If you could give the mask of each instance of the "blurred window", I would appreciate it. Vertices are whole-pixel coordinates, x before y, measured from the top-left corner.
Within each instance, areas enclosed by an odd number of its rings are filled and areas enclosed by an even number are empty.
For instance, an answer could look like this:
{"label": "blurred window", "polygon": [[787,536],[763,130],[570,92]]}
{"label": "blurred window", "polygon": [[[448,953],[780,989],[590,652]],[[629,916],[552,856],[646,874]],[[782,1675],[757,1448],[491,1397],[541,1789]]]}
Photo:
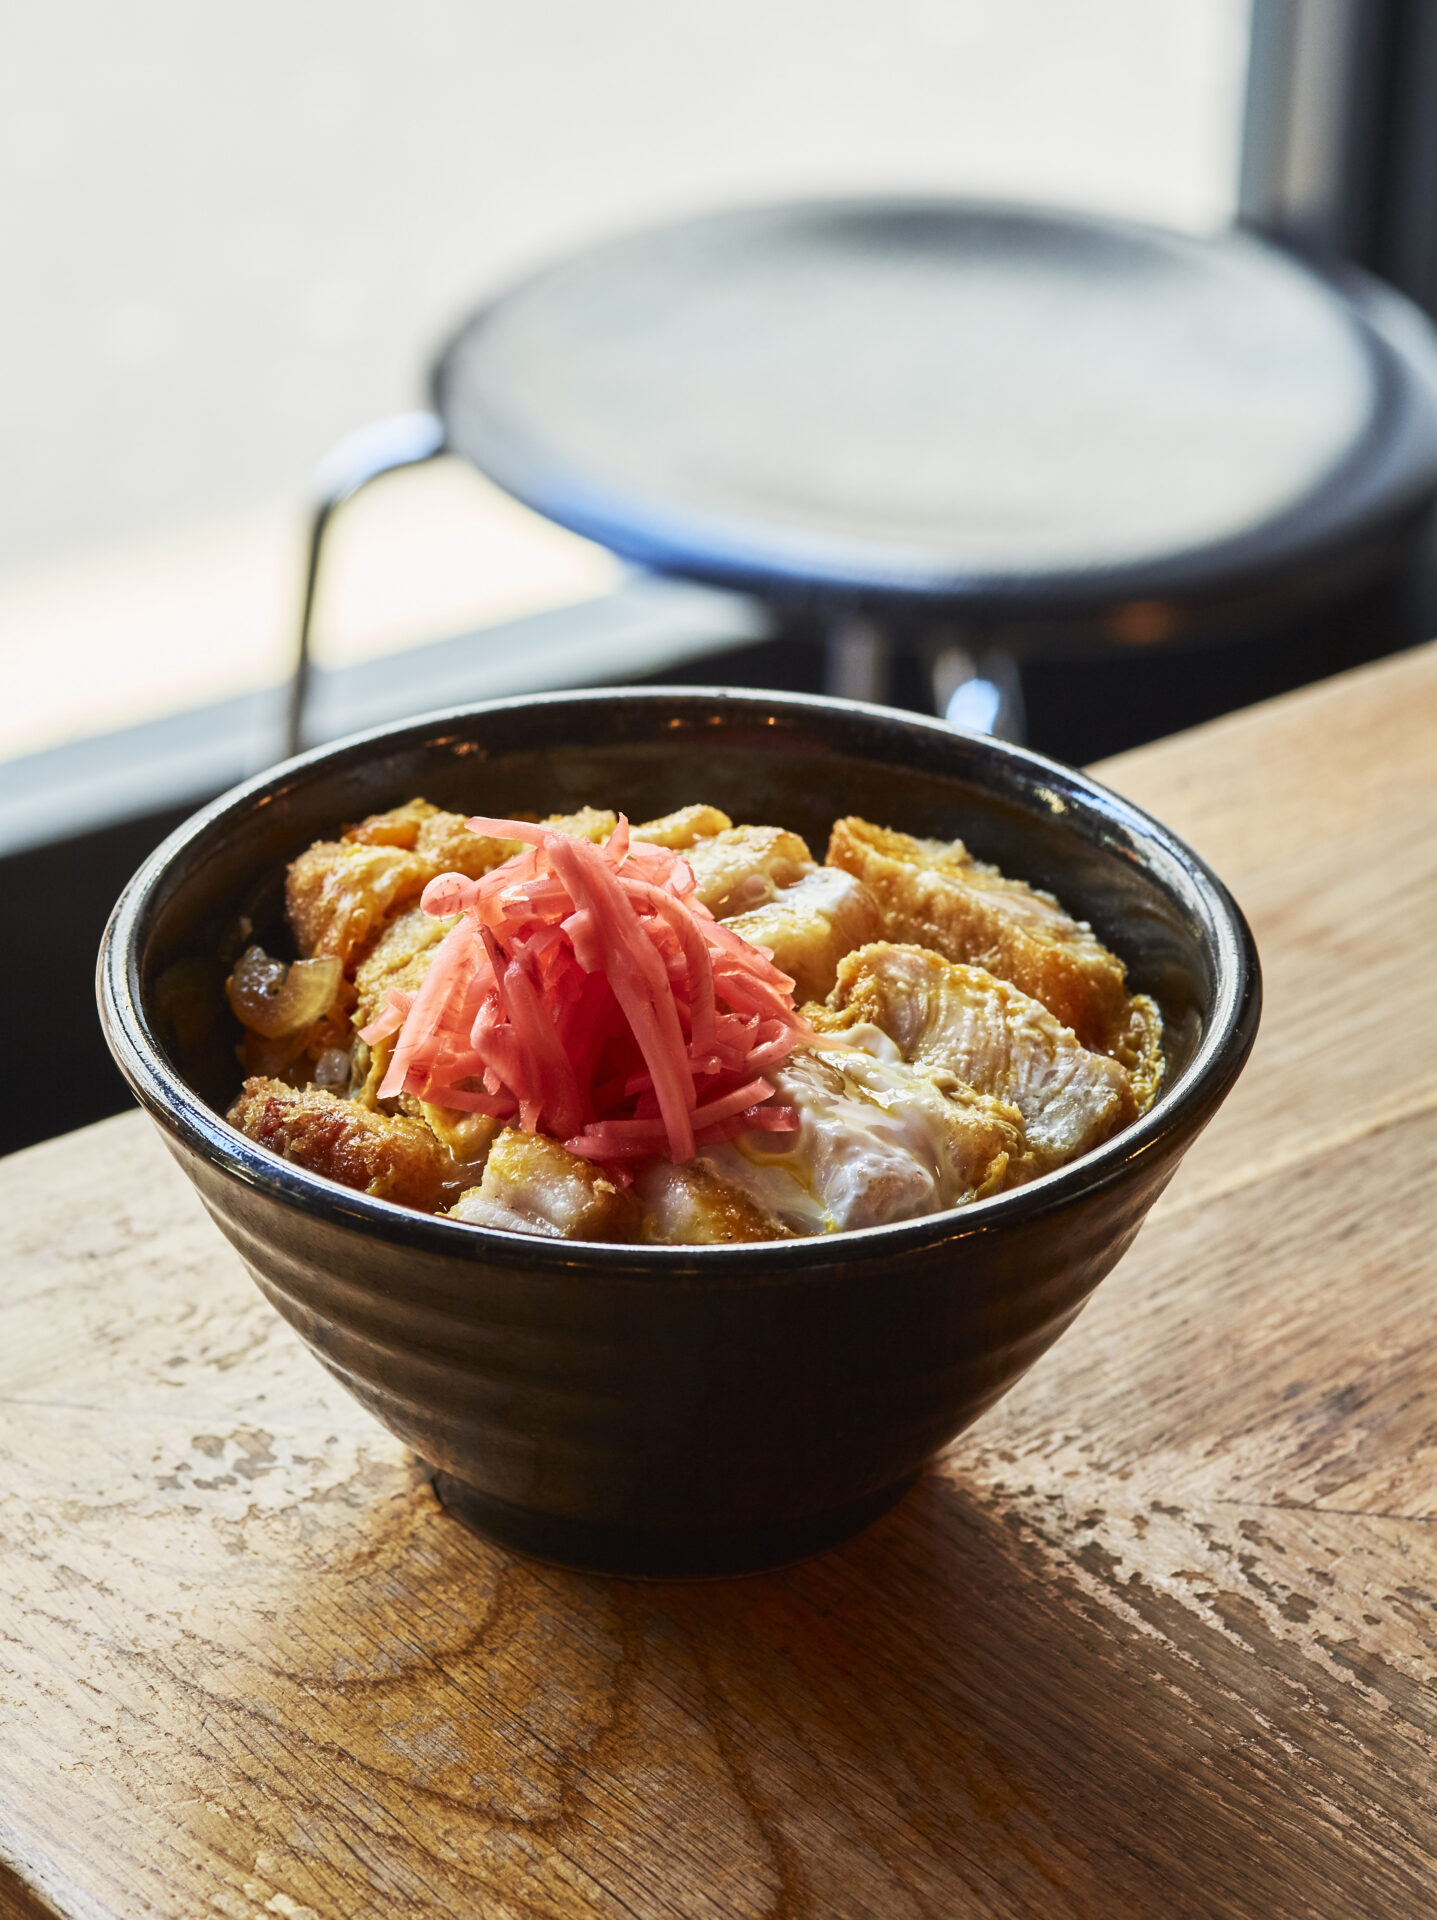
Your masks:
{"label": "blurred window", "polygon": [[[420,402],[431,349],[474,302],[545,260],[619,229],[729,201],[851,189],[912,188],[1055,202],[1201,230],[1233,216],[1248,0],[831,0],[509,0],[415,0],[403,9],[362,0],[204,8],[183,0],[55,0],[13,14],[0,79],[0,161],[10,295],[0,316],[0,654],[11,695],[0,725],[1,756],[279,679],[286,669],[297,586],[299,520],[308,473],[334,439],[375,416]],[[471,475],[393,480],[338,550],[319,654],[339,662],[606,590],[618,574],[609,558],[527,515]]]}

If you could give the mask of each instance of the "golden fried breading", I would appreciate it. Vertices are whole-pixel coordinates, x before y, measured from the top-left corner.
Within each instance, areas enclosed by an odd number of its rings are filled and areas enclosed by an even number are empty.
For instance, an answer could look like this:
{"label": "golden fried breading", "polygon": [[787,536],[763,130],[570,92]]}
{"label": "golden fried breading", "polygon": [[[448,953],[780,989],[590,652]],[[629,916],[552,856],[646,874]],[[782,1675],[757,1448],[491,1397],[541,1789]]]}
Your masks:
{"label": "golden fried breading", "polygon": [[659,1159],[644,1170],[635,1181],[635,1191],[644,1209],[640,1232],[643,1241],[653,1244],[717,1244],[762,1241],[790,1237],[787,1229],[760,1207],[744,1192],[699,1163],[677,1165]]}
{"label": "golden fried breading", "polygon": [[592,1240],[635,1240],[638,1235],[641,1207],[631,1192],[620,1192],[592,1162],[572,1154],[554,1139],[506,1126],[490,1148],[480,1185],[462,1194],[450,1215],[474,1224],[551,1237]]}
{"label": "golden fried breading", "polygon": [[438,1208],[447,1158],[431,1131],[418,1120],[374,1111],[315,1087],[297,1089],[271,1079],[249,1078],[228,1113],[228,1120],[248,1137],[296,1165],[373,1196],[432,1213]]}
{"label": "golden fried breading", "polygon": [[852,816],[835,822],[827,860],[863,880],[877,899],[888,939],[932,949],[949,959],[979,966],[1037,999],[1089,1048],[1105,1052],[1132,1047],[1133,1006],[1127,991],[1123,963],[1099,942],[1088,925],[1074,920],[1052,895],[1006,877],[995,867],[973,860],[961,842],[921,841]]}
{"label": "golden fried breading", "polygon": [[1156,1096],[1166,1071],[1166,1062],[1162,1042],[1162,1016],[1156,1003],[1148,995],[1134,995],[1129,999],[1127,1023],[1113,1038],[1106,1051],[1128,1071],[1139,1115],[1147,1112]]}
{"label": "golden fried breading", "polygon": [[699,839],[713,836],[730,828],[732,823],[729,817],[719,809],[705,804],[692,804],[632,828],[632,839],[680,851],[690,847]]}
{"label": "golden fried breading", "polygon": [[400,847],[362,842],[316,842],[292,862],[286,878],[286,913],[302,957],[329,955],[339,958],[349,972],[365,944],[397,908],[416,897],[433,874],[432,864],[414,852]]}
{"label": "golden fried breading", "polygon": [[747,912],[770,901],[780,888],[791,886],[815,867],[810,850],[798,834],[776,827],[741,825],[698,838],[682,851],[696,878],[696,897],[719,919]]}
{"label": "golden fried breading", "polygon": [[545,817],[543,824],[558,829],[574,838],[583,838],[595,843],[605,842],[617,828],[618,816],[614,811],[585,806],[572,813],[556,813]]}
{"label": "golden fried breading", "polygon": [[468,831],[462,814],[444,811],[419,797],[402,806],[370,817],[345,831],[342,837],[345,842],[399,847],[415,852],[429,863],[434,873],[458,872],[475,879],[522,849],[518,841],[494,839]]}
{"label": "golden fried breading", "polygon": [[471,832],[464,823],[465,815],[435,810],[419,827],[413,850],[428,862],[434,874],[456,872],[470,879],[478,878],[522,850],[521,842],[489,837]]}
{"label": "golden fried breading", "polygon": [[946,960],[936,952],[911,946],[877,943],[845,956],[826,1009],[809,1009],[811,1023],[822,1031],[844,1031],[867,1023],[890,1037],[908,1063],[951,1072],[978,1091],[1016,1106],[1023,1119],[1031,1174],[1046,1172],[1090,1150],[1137,1116],[1137,1107],[1127,1071],[1111,1057],[1089,1051],[1036,1000],[984,970]]}
{"label": "golden fried breading", "polygon": [[353,1016],[355,1027],[364,1028],[387,1007],[389,990],[417,991],[437,947],[456,920],[454,916],[434,918],[417,905],[401,910],[382,931],[356,967],[354,979],[358,997]]}
{"label": "golden fried breading", "polygon": [[[523,850],[521,843],[471,833],[460,814],[442,811],[419,797],[402,806],[370,817],[347,830],[340,841],[314,843],[289,866],[285,910],[303,956],[332,955],[341,959],[348,974],[398,910],[418,895],[430,879],[443,872],[458,872],[475,879]],[[572,835],[597,841],[607,838],[617,824],[616,814],[586,807],[573,814],[550,816],[546,823]]]}
{"label": "golden fried breading", "polygon": [[793,978],[795,1002],[823,999],[834,985],[840,960],[849,952],[879,938],[882,932],[882,915],[868,887],[840,868],[826,866],[814,869],[792,885],[781,888],[767,904],[731,918],[725,923],[753,945],[769,949],[778,968]]}
{"label": "golden fried breading", "polygon": [[355,844],[397,847],[406,850],[413,850],[421,827],[438,813],[438,809],[424,799],[416,798],[401,806],[368,816],[363,821],[345,829],[341,836],[343,841]]}

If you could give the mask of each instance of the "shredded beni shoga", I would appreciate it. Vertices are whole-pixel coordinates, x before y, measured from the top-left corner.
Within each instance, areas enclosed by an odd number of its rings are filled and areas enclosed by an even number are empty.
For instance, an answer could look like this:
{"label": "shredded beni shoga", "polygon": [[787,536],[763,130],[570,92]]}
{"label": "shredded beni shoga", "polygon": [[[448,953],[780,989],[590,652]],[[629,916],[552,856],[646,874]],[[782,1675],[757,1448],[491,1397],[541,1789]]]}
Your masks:
{"label": "shredded beni shoga", "polygon": [[535,820],[459,816],[417,799],[311,845],[287,869],[286,914],[299,957],[273,960],[241,928],[226,993],[244,1028],[245,1084],[228,1117],[256,1143],[306,1169],[376,1197],[492,1230],[576,1239],[689,1244],[772,1239],[881,1225],[961,1206],[1042,1177],[1101,1144],[1147,1109],[1162,1079],[1161,1019],[1151,999],[1129,991],[1122,961],[1051,895],[974,858],[960,840],[919,839],[851,816],[835,821],[822,864],[789,828],[735,824],[715,806],[696,804],[639,825],[593,808]]}
{"label": "shredded beni shoga", "polygon": [[813,1033],[792,1007],[793,981],[761,950],[721,924],[696,896],[695,874],[681,853],[633,840],[624,816],[602,845],[541,824],[475,816],[464,825],[479,836],[531,843],[528,850],[477,879],[445,873],[427,884],[420,905],[433,918],[457,915],[416,992],[390,989],[387,1010],[359,1033],[369,1046],[397,1035],[379,1097],[414,1096],[427,1105],[488,1116],[561,1141],[571,1154],[597,1161],[642,1160],[666,1153],[675,1164],[691,1161],[696,1151],[752,1129],[796,1131],[800,1120],[765,1076]]}

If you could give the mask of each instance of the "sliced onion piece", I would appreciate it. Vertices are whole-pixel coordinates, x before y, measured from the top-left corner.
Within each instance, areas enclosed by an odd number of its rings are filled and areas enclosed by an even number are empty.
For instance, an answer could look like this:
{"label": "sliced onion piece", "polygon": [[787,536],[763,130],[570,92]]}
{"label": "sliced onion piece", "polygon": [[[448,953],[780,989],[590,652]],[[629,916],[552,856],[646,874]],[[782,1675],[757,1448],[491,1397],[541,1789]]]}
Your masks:
{"label": "sliced onion piece", "polygon": [[329,957],[297,961],[289,965],[268,955],[259,945],[252,945],[242,954],[224,988],[232,1010],[247,1029],[269,1039],[279,1039],[311,1027],[331,1008],[343,977],[340,959]]}

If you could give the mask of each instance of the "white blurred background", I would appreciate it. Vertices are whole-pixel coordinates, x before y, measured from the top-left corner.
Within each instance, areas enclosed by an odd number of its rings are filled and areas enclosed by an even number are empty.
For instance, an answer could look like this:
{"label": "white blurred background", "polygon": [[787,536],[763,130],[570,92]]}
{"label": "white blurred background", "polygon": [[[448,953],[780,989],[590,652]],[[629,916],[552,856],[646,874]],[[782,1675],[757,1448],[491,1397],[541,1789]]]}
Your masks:
{"label": "white blurred background", "polygon": [[[258,0],[224,10],[181,0],[53,0],[10,13],[0,80],[0,206],[5,284],[0,349],[0,757],[280,679],[285,671],[297,594],[306,476],[335,438],[375,417],[421,403],[431,351],[469,307],[531,266],[616,230],[725,201],[897,186],[1047,201],[1201,230],[1232,217],[1248,0],[727,0],[407,0]],[[336,545],[321,630],[320,657],[338,663],[602,591],[618,577],[613,563],[451,467],[393,482],[357,503]]]}

